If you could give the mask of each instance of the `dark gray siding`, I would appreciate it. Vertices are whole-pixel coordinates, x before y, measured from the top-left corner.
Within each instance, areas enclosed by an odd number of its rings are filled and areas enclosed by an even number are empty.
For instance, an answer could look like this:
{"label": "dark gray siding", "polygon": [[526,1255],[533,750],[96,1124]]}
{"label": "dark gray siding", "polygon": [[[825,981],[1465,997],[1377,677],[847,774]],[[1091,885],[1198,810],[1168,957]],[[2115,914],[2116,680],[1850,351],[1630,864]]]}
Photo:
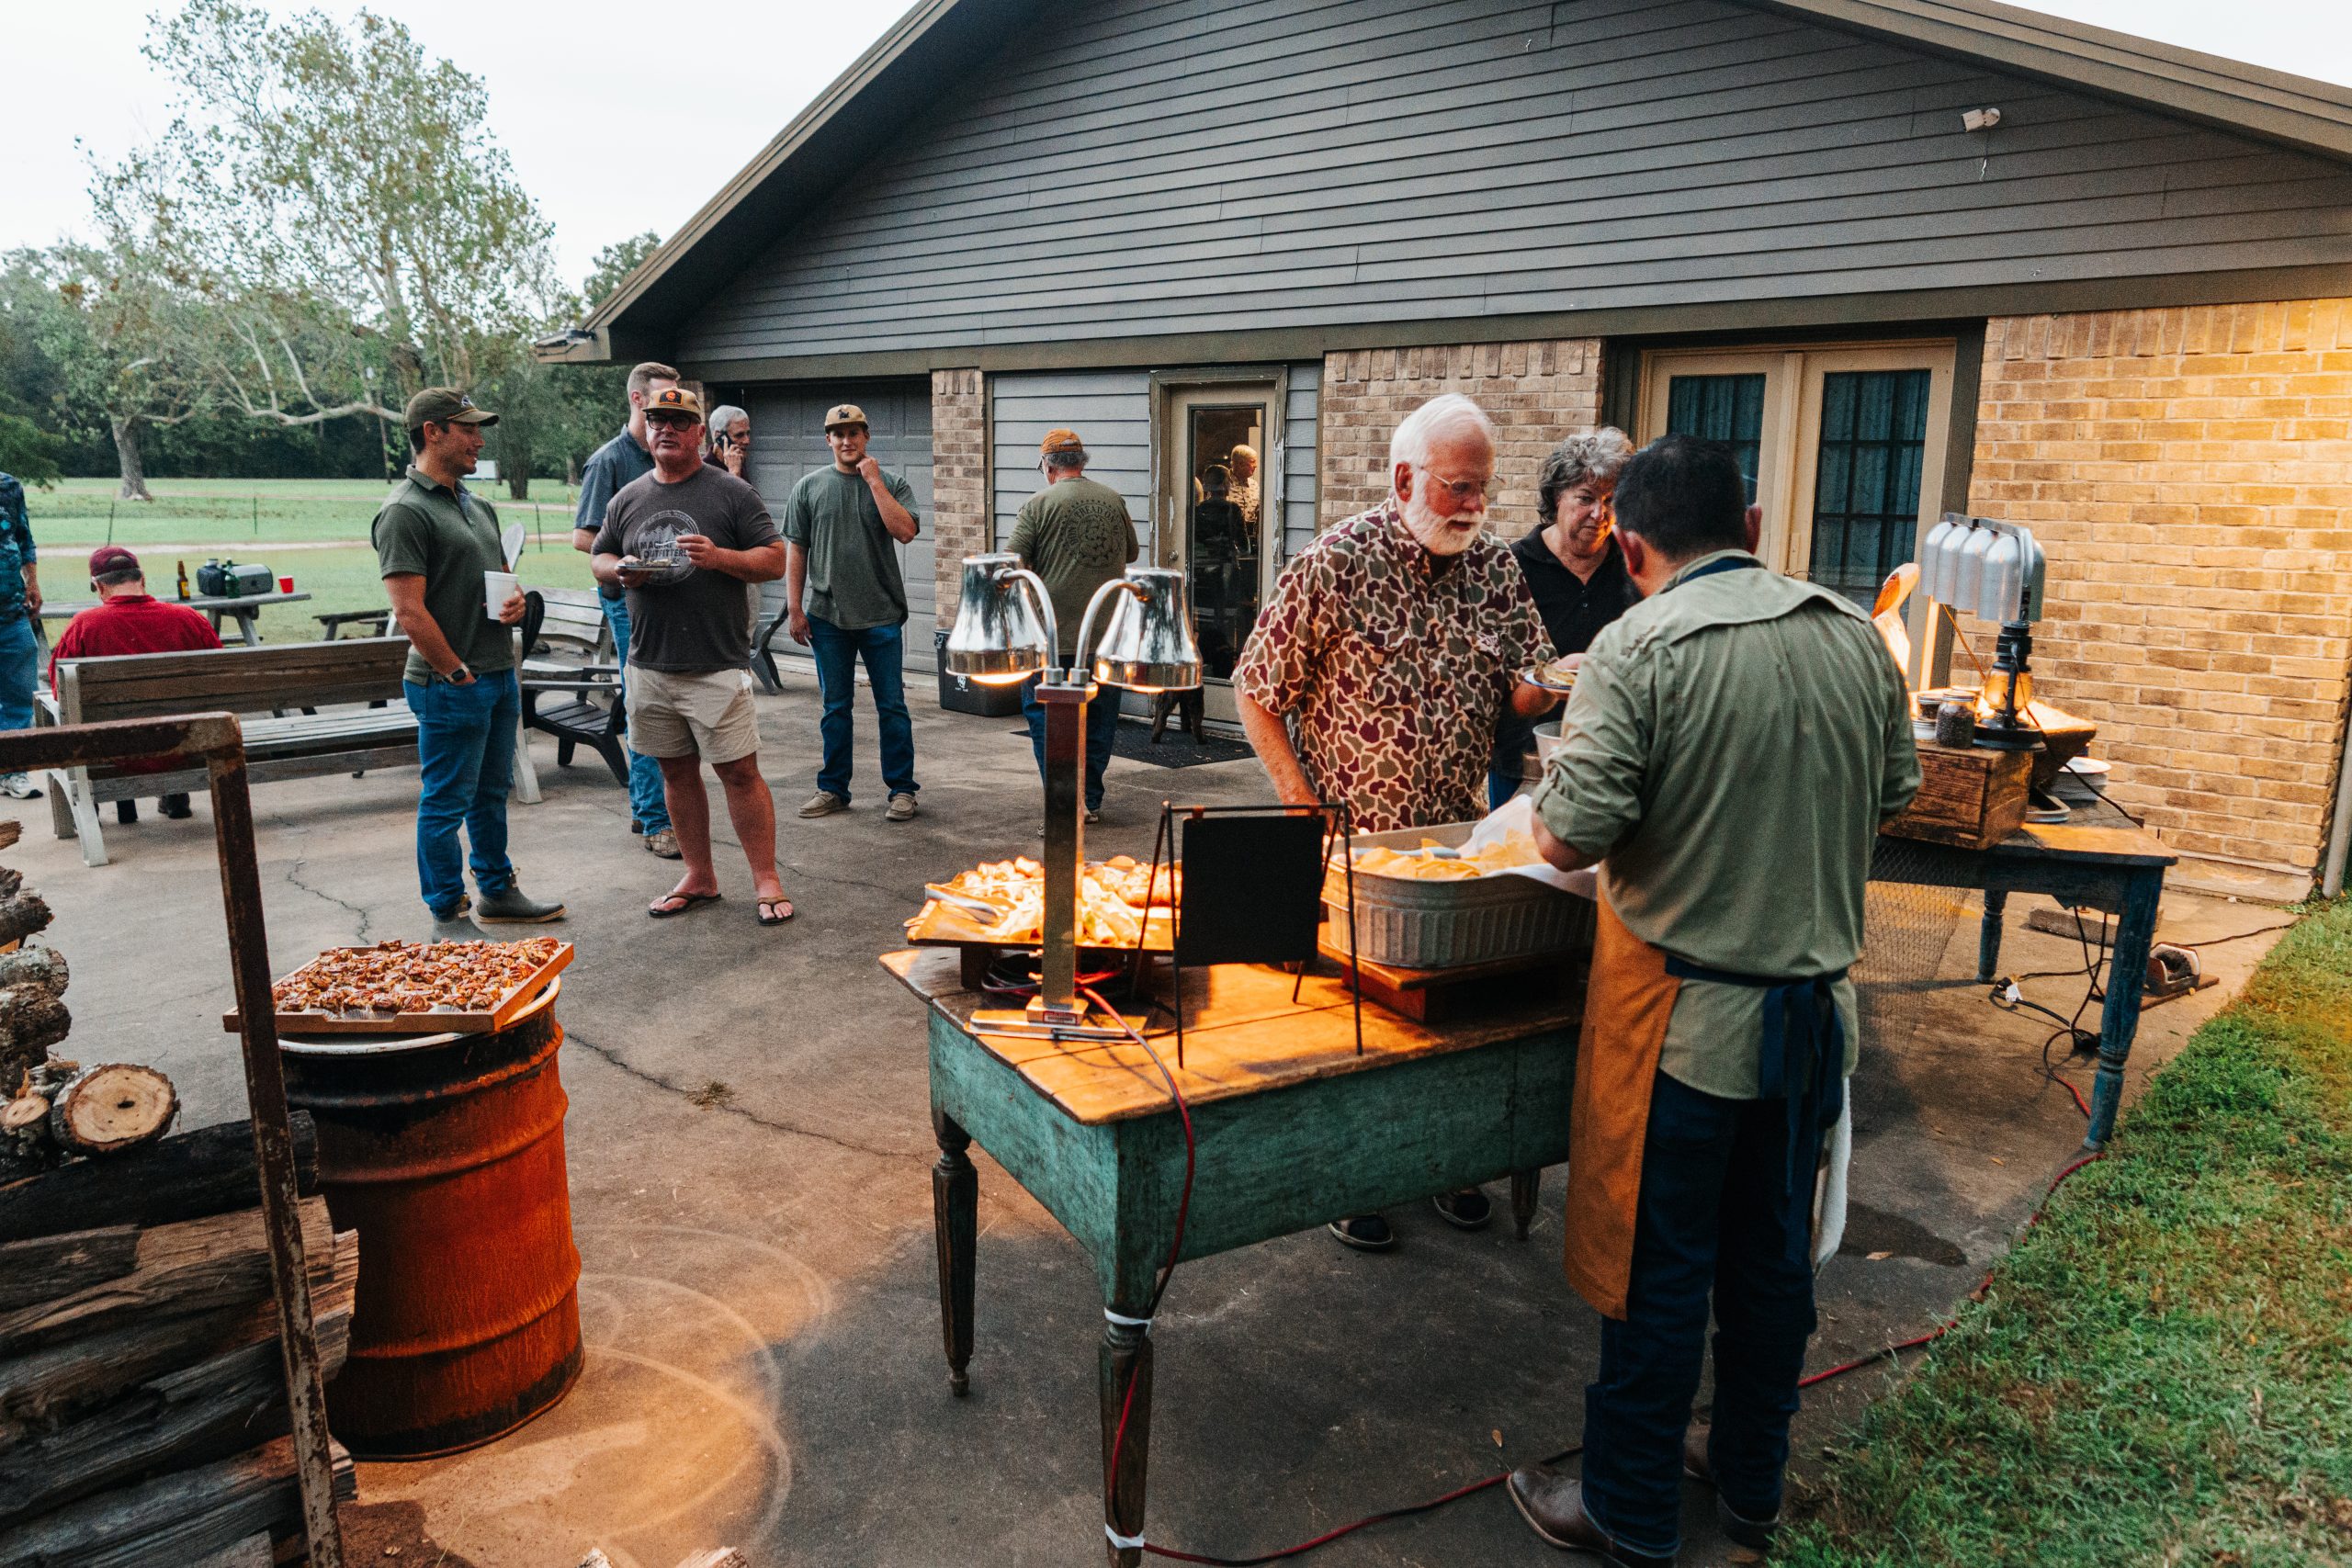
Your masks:
{"label": "dark gray siding", "polygon": [[[783,238],[688,322],[678,352],[701,365],[728,359],[1635,307],[2331,263],[2352,259],[2352,172],[2337,164],[1721,0],[1107,0],[1066,7],[1042,39],[983,63],[809,221]],[[1963,132],[1960,110],[1989,103],[2004,111],[1995,131]]]}
{"label": "dark gray siding", "polygon": [[1142,542],[1141,562],[1153,561],[1149,377],[1147,371],[1119,371],[1002,374],[989,377],[994,536],[997,549],[1008,546],[1020,508],[1045,484],[1037,467],[1041,440],[1048,430],[1065,426],[1079,433],[1090,455],[1088,476],[1116,490],[1125,501]]}

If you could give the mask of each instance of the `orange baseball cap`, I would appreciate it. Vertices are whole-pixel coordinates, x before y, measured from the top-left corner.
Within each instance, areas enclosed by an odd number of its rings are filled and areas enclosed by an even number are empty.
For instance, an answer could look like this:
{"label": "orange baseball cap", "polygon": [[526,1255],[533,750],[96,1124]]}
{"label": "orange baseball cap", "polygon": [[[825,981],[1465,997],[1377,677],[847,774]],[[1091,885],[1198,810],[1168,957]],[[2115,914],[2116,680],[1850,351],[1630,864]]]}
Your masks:
{"label": "orange baseball cap", "polygon": [[1041,456],[1061,452],[1083,450],[1083,443],[1076,432],[1066,428],[1057,428],[1048,432],[1042,440],[1040,446]]}
{"label": "orange baseball cap", "polygon": [[705,412],[701,400],[695,393],[682,387],[673,385],[663,389],[650,397],[645,405],[648,412],[665,411],[691,414],[697,422],[703,419]]}

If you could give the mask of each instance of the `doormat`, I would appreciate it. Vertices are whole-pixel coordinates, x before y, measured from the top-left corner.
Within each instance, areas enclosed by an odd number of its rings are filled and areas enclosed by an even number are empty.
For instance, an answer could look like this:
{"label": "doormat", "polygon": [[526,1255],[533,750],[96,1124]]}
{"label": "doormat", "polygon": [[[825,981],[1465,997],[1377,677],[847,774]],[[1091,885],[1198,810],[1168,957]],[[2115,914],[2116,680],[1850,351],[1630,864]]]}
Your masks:
{"label": "doormat", "polygon": [[[1122,722],[1114,733],[1114,757],[1169,768],[1179,768],[1253,759],[1255,754],[1247,743],[1212,736],[1198,741],[1171,726],[1157,745],[1150,740],[1148,726]],[[1029,732],[1025,727],[1007,732],[1028,743]]]}

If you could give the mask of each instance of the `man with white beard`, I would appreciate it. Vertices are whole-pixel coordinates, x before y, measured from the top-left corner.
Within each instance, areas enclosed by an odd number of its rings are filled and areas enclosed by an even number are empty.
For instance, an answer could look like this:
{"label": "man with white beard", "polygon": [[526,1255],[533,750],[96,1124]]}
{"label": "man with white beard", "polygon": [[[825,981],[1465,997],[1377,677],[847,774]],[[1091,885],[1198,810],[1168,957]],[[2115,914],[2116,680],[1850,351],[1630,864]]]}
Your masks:
{"label": "man with white beard", "polygon": [[[1446,393],[1408,413],[1391,437],[1391,495],[1380,504],[1324,532],[1284,569],[1233,674],[1238,710],[1250,741],[1284,803],[1345,802],[1356,831],[1382,831],[1474,819],[1485,815],[1485,784],[1495,722],[1505,708],[1531,717],[1547,711],[1557,699],[1518,677],[1554,654],[1526,580],[1508,547],[1485,530],[1496,465],[1493,425],[1468,398]],[[1396,1241],[1385,1219],[1368,1214],[1333,1223],[1334,1235],[1360,1250],[1387,1250]],[[1474,1190],[1435,1200],[1449,1224],[1474,1230],[1490,1218],[1488,1200]]]}

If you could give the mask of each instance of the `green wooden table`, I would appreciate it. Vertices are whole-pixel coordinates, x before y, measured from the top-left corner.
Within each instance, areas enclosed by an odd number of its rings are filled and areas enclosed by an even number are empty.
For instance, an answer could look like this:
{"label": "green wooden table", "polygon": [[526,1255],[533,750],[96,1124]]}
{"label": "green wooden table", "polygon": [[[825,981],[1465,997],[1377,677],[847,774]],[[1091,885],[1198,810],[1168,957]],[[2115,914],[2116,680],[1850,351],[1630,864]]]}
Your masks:
{"label": "green wooden table", "polygon": [[[1575,1045],[1581,1007],[1581,964],[1549,997],[1523,998],[1442,1025],[1420,1025],[1365,1004],[1363,1055],[1355,1055],[1349,996],[1334,977],[1310,975],[1294,1000],[1292,976],[1269,968],[1227,965],[1186,973],[1185,1066],[1176,1068],[1173,1035],[1156,1042],[1191,1107],[1198,1160],[1182,1258],[1195,1258],[1509,1175],[1521,1236],[1534,1207],[1540,1168],[1566,1159]],[[932,1113],[941,1153],[933,1176],[944,1332],[953,1393],[967,1393],[973,1338],[977,1173],[967,1151],[975,1140],[1079,1240],[1096,1264],[1106,1320],[1099,1364],[1107,1553],[1113,1564],[1133,1568],[1143,1531],[1152,1354],[1147,1321],[1156,1273],[1171,1247],[1186,1146],[1178,1113],[1148,1055],[1131,1043],[1071,1043],[976,1034],[968,1025],[974,1009],[1001,1003],[965,988],[954,950],[890,953],[881,962],[929,1005]],[[1133,1409],[1113,1473],[1114,1430],[1133,1386]]]}

